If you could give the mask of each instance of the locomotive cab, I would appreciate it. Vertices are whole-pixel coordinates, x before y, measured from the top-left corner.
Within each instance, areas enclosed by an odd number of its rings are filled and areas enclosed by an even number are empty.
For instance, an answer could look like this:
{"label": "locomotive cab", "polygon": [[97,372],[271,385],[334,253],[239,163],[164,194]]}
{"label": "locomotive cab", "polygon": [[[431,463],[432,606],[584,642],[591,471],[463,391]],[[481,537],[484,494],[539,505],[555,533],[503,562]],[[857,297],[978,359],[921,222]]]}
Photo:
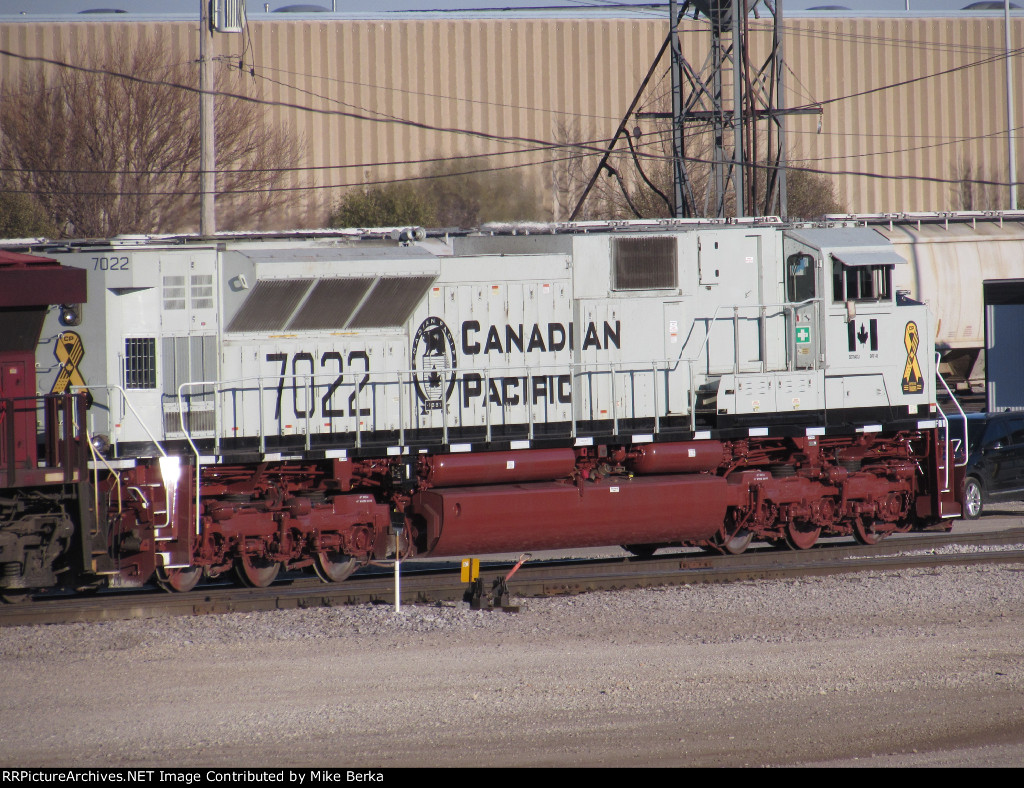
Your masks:
{"label": "locomotive cab", "polygon": [[824,370],[824,411],[842,411],[844,419],[864,423],[889,420],[908,415],[926,415],[935,401],[935,381],[921,371],[929,366],[933,350],[931,319],[926,306],[896,299],[893,285],[894,269],[907,263],[883,236],[871,229],[862,227],[797,229],[787,233],[787,258],[810,256],[815,260],[816,286],[821,305],[818,331],[823,338],[818,359]]}

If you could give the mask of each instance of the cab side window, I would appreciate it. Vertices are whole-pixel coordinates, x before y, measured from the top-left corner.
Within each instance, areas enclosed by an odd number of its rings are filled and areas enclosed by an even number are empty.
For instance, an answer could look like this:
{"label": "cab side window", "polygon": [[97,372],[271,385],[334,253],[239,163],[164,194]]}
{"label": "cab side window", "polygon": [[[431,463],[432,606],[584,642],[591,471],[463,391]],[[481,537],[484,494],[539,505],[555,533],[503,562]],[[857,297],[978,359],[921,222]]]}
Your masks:
{"label": "cab side window", "polygon": [[814,259],[810,254],[798,253],[788,256],[786,265],[787,277],[787,296],[789,301],[798,303],[815,298],[815,276]]}
{"label": "cab side window", "polygon": [[833,300],[838,303],[849,300],[860,301],[884,301],[891,300],[892,289],[891,285],[892,265],[866,266],[847,266],[838,260],[833,260]]}

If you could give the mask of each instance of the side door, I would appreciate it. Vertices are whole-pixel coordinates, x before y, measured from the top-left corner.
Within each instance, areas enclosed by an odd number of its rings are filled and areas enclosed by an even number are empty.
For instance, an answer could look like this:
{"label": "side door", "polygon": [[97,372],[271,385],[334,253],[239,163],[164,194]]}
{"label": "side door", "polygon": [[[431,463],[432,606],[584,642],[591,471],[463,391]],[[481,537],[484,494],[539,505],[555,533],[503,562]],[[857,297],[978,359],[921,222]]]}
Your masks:
{"label": "side door", "polygon": [[786,302],[794,306],[787,307],[787,355],[792,361],[793,369],[807,369],[815,367],[815,360],[818,354],[819,328],[816,318],[816,306],[814,302],[817,292],[816,282],[817,274],[814,255],[806,252],[797,252],[788,256],[785,263],[786,279]]}
{"label": "side door", "polygon": [[1007,420],[1007,435],[1005,439],[1004,485],[1003,491],[1007,496],[1016,498],[1024,494],[1024,417],[1014,417]]}

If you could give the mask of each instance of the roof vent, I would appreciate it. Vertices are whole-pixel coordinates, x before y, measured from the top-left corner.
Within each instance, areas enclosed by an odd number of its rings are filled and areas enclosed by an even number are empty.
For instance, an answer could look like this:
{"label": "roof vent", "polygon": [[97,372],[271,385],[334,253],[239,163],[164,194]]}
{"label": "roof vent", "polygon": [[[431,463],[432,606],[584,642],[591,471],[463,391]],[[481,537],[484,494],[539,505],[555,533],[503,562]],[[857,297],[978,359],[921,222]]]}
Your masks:
{"label": "roof vent", "polygon": [[239,33],[244,30],[246,19],[245,4],[244,0],[212,0],[212,25],[217,32],[226,33]]}

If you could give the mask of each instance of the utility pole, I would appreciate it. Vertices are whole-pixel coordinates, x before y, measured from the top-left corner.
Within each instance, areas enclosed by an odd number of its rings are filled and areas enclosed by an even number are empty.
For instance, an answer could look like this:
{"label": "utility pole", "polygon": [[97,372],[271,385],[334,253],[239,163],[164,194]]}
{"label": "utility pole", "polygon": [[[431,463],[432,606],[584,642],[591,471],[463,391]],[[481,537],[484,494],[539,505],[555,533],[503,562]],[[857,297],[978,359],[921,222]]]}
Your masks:
{"label": "utility pole", "polygon": [[1012,60],[1011,56],[1012,46],[1012,37],[1010,23],[1010,5],[1009,0],[1004,0],[1005,42],[1005,53],[1007,111],[1009,173],[1010,190],[1009,199],[1010,199],[1009,210],[1017,210],[1017,179],[1014,131],[1015,111],[1013,93]]}
{"label": "utility pole", "polygon": [[216,233],[215,203],[216,185],[215,124],[214,115],[214,79],[212,66],[215,47],[214,29],[210,17],[210,0],[200,0],[200,47],[200,187],[201,195],[200,234],[205,237]]}

